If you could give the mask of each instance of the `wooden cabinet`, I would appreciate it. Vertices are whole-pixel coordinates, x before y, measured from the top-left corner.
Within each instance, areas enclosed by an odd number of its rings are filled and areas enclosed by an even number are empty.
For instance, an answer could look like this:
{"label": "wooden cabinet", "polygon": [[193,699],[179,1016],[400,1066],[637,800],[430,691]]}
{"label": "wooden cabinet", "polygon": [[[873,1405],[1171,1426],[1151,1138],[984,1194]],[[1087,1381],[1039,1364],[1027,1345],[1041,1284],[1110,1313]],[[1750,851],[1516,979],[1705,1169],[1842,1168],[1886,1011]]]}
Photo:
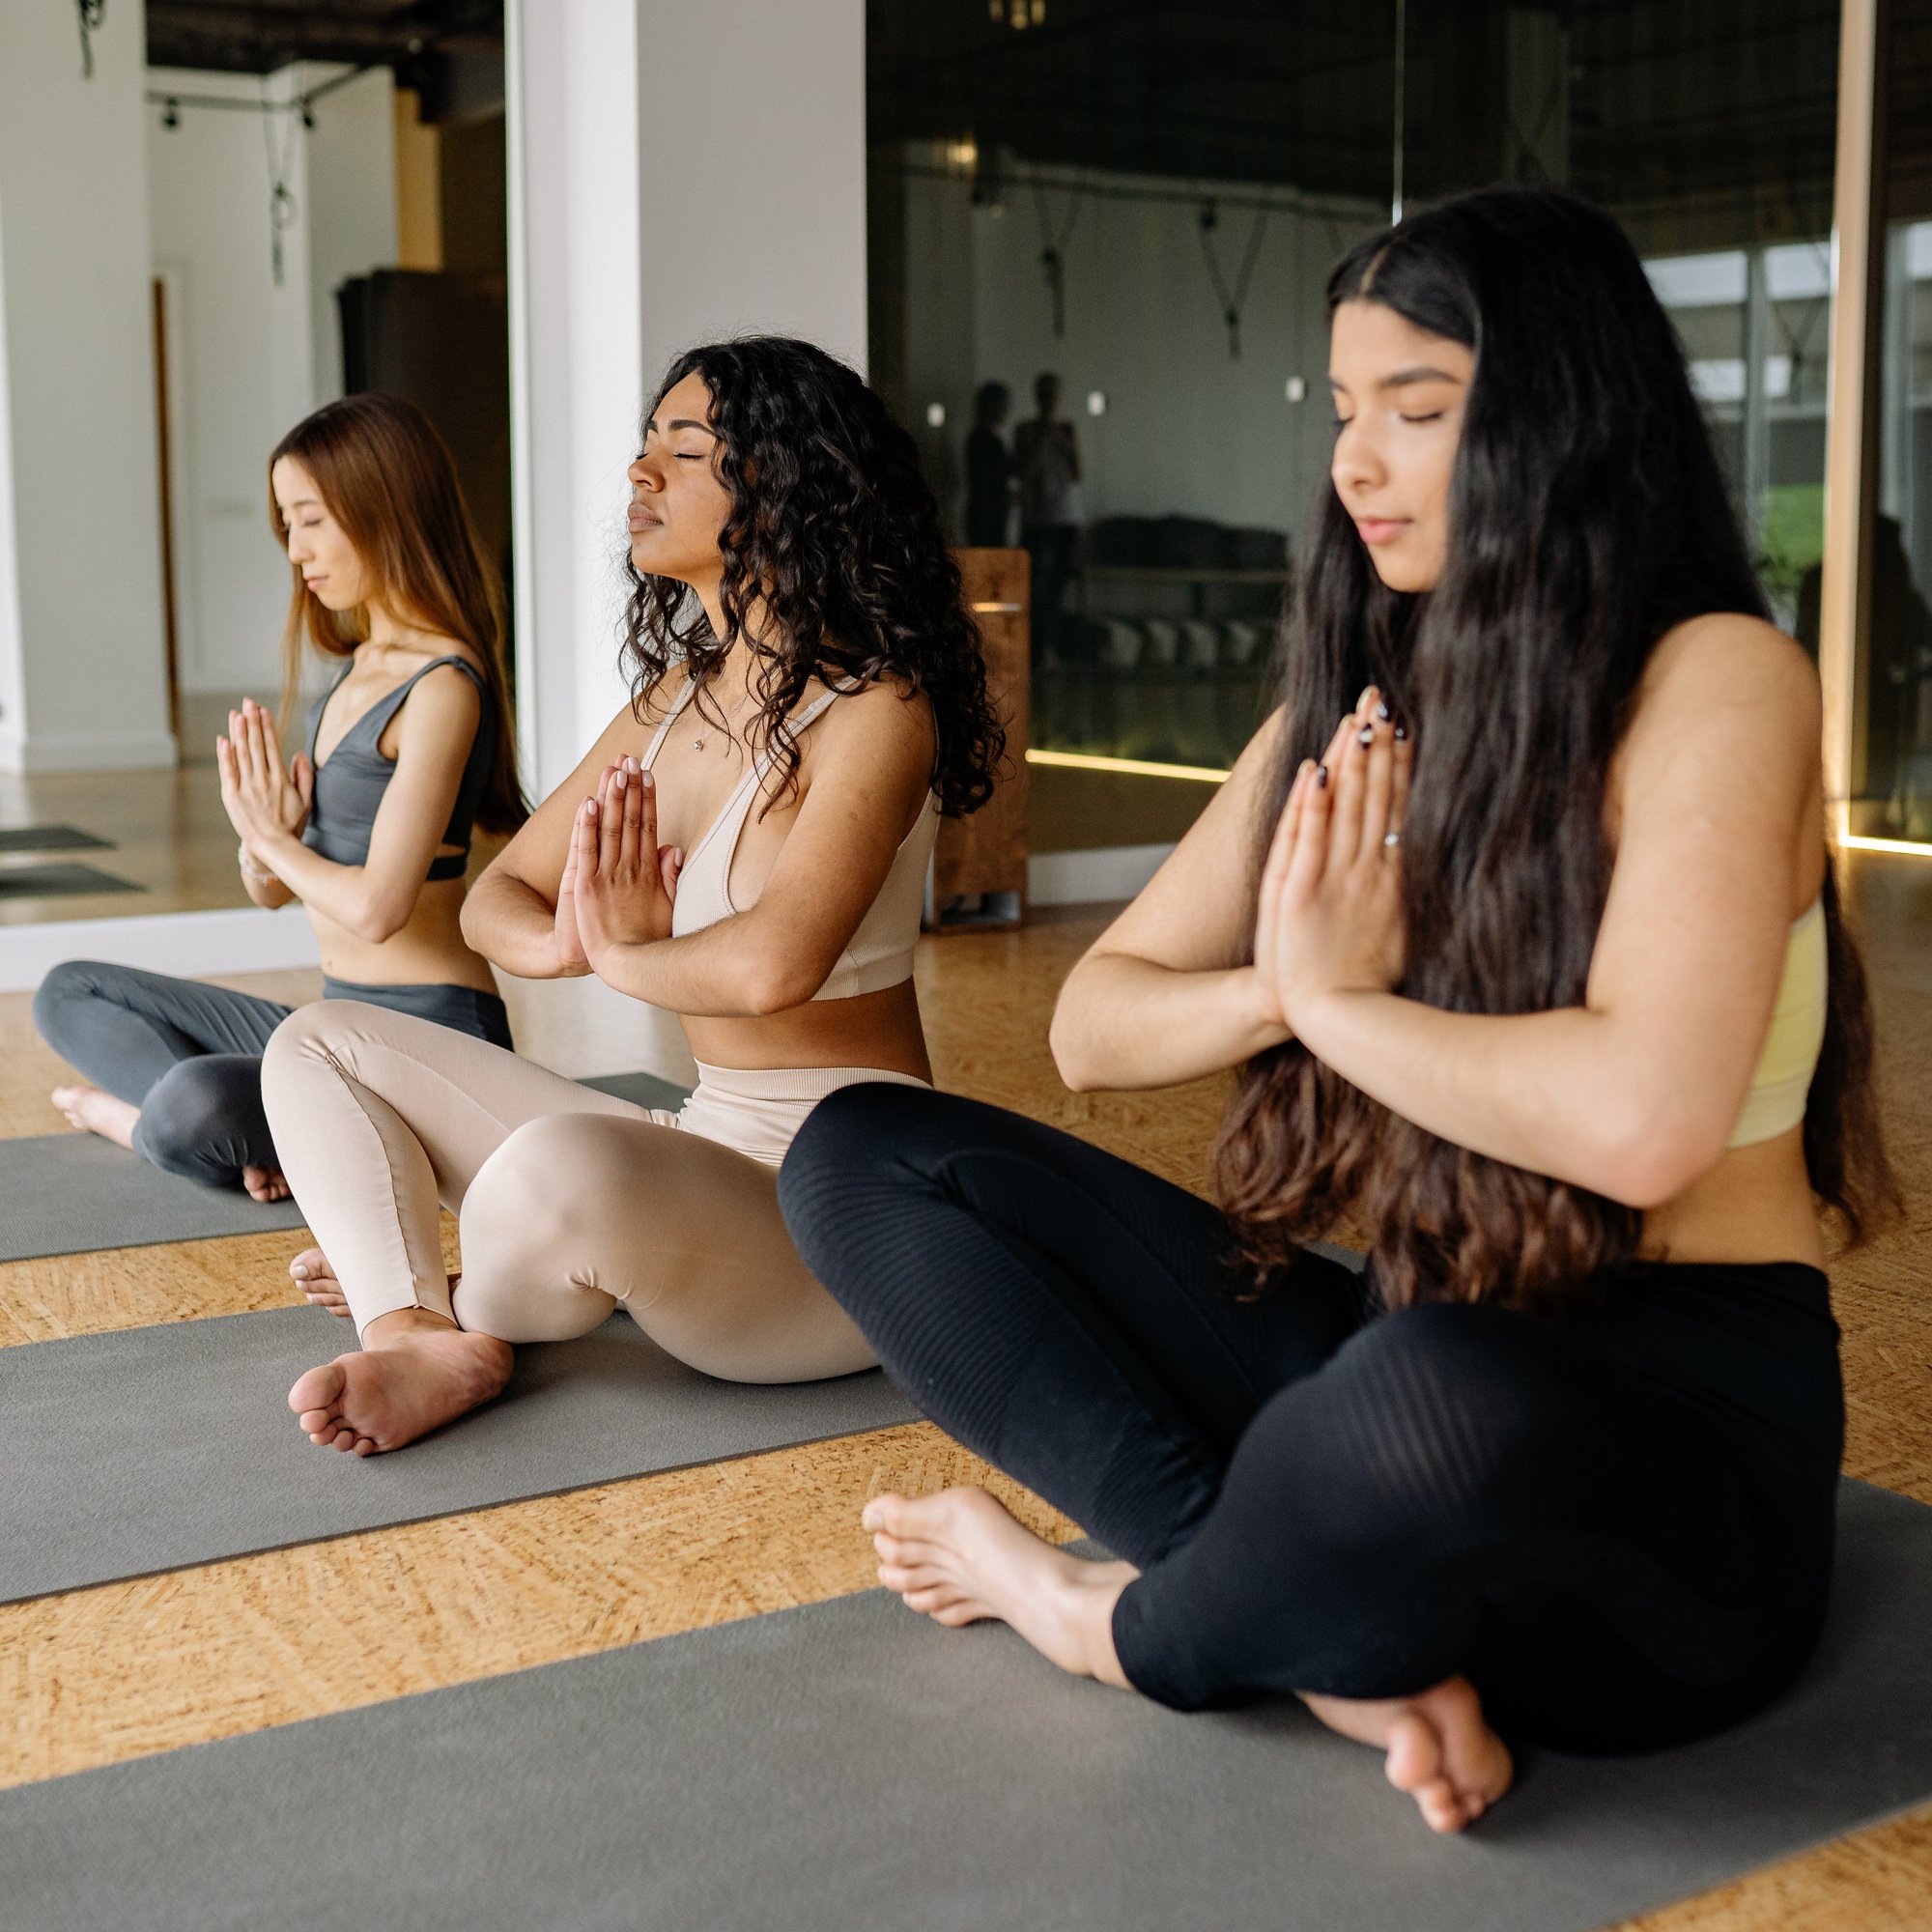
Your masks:
{"label": "wooden cabinet", "polygon": [[1029,776],[1026,758],[1030,723],[1030,560],[1024,550],[969,548],[956,551],[966,600],[982,639],[990,696],[1007,732],[1007,749],[990,800],[967,819],[941,821],[926,898],[926,929],[940,932],[1017,925],[1024,921],[1027,902]]}

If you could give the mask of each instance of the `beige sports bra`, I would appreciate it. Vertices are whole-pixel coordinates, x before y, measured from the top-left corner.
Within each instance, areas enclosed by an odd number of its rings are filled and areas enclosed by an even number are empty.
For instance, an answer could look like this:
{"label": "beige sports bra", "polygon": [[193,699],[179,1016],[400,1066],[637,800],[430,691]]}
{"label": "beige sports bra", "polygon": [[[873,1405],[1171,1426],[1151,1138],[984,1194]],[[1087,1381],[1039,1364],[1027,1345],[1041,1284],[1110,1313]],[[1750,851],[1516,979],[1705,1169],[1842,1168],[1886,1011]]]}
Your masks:
{"label": "beige sports bra", "polygon": [[[899,845],[887,879],[822,986],[811,997],[817,1001],[849,998],[900,984],[912,977],[914,950],[920,927],[926,877],[939,819],[938,802],[929,792],[918,819]],[[713,822],[687,854],[678,878],[672,923],[673,937],[698,931],[738,914],[729,895],[729,876],[740,837],[772,764],[769,749],[758,753]],[[672,724],[696,695],[696,685],[689,677],[646,749],[641,764],[648,771]],[[842,693],[835,689],[820,696],[792,722],[794,734],[807,729]]]}

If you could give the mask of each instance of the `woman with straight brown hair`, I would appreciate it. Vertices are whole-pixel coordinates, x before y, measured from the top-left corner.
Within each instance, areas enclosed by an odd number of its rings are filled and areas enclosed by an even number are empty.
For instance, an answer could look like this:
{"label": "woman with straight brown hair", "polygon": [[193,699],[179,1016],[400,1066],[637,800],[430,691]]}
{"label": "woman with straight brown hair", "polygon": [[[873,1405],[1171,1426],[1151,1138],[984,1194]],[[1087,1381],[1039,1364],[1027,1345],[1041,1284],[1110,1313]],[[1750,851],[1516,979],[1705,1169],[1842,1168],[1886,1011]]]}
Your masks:
{"label": "woman with straight brown hair", "polygon": [[[309,713],[301,749],[285,761],[274,718],[247,698],[216,744],[223,805],[241,839],[238,859],[245,892],[265,909],[302,901],[318,939],[326,998],[347,997],[407,1012],[507,1047],[508,1020],[487,963],[464,941],[460,922],[472,826],[508,835],[525,821],[505,675],[501,594],[477,542],[447,448],[423,413],[405,400],[371,392],[327,404],[290,432],[269,458],[270,526],[290,560],[293,588],[284,639],[283,728],[297,710],[307,642],[341,668]],[[261,1104],[260,1055],[290,1008],[236,991],[99,962],[71,961],[52,970],[35,996],[41,1035],[93,1084],[57,1088],[52,1098],[69,1119],[174,1173],[272,1201],[288,1193]]]}

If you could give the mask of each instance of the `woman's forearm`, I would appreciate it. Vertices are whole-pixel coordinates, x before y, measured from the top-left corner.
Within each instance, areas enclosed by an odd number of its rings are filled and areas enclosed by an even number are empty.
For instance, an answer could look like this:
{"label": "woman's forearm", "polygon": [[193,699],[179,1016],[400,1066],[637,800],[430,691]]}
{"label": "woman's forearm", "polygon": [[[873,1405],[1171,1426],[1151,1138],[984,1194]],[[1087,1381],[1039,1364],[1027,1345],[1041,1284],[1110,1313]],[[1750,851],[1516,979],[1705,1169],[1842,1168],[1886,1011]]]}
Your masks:
{"label": "woman's forearm", "polygon": [[406,924],[413,901],[398,909],[376,903],[365,867],[341,865],[326,859],[289,833],[254,837],[249,843],[260,860],[303,904],[345,929],[380,943]]}
{"label": "woman's forearm", "polygon": [[1510,1016],[1457,1014],[1386,993],[1336,991],[1297,1011],[1297,1032],[1309,1050],[1343,1077],[1409,1122],[1475,1152],[1578,1185],[1639,1209],[1670,1200],[1717,1161],[1730,1123],[1684,1069],[1649,1065],[1612,1017],[1581,1008]]}
{"label": "woman's forearm", "polygon": [[693,1017],[762,1017],[807,1004],[818,990],[831,967],[819,972],[797,950],[761,930],[755,908],[686,936],[603,947],[592,954],[592,970],[614,989],[656,1007]]}
{"label": "woman's forearm", "polygon": [[460,920],[466,942],[493,964],[515,977],[533,980],[589,976],[589,965],[563,961],[557,947],[555,906],[524,880],[512,874],[488,871],[474,883],[464,904]]}
{"label": "woman's forearm", "polygon": [[1289,1030],[1267,1012],[1260,982],[1251,967],[1181,972],[1123,953],[1101,954],[1084,959],[1063,988],[1050,1030],[1050,1046],[1063,1079],[1075,1091],[1132,1091],[1178,1085],[1227,1069],[1290,1037]]}

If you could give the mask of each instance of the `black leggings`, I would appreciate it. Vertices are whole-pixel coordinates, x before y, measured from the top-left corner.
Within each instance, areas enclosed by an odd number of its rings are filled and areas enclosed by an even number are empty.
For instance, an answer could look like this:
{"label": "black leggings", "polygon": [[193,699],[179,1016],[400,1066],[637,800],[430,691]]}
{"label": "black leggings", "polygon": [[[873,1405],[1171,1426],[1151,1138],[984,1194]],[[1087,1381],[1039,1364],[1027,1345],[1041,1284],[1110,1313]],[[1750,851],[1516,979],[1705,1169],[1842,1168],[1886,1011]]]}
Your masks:
{"label": "black leggings", "polygon": [[1718,1728],[1763,1705],[1789,1682],[1813,1647],[1827,1594],[1843,1417],[1834,1327],[1823,1274],[1800,1264],[1651,1266],[1582,1288],[1557,1316],[1450,1302],[1380,1312],[1369,1277],[1310,1254],[1260,1301],[1236,1301],[1223,1219],[1197,1197],[1065,1135],[977,1102],[911,1089],[858,1086],[822,1101],[795,1141],[781,1175],[781,1202],[797,1246],[908,1394],[952,1435],[1057,1506],[1144,1573],[1120,1597],[1113,1629],[1121,1664],[1138,1690],[1183,1710],[1297,1690],[1362,1698],[1411,1694],[1459,1672],[1473,1680],[1498,1726],[1562,1749],[1610,1751],[1650,1747]]}
{"label": "black leggings", "polygon": [[[134,1151],[162,1170],[213,1185],[236,1186],[244,1167],[278,1167],[261,1098],[261,1057],[272,1033],[294,1009],[232,989],[103,962],[70,961],[51,969],[36,992],[32,1010],[42,1037],[90,1082],[141,1110],[133,1134]],[[352,998],[403,1010],[511,1049],[507,1011],[498,996],[457,984],[371,986],[324,979],[325,997]]]}

